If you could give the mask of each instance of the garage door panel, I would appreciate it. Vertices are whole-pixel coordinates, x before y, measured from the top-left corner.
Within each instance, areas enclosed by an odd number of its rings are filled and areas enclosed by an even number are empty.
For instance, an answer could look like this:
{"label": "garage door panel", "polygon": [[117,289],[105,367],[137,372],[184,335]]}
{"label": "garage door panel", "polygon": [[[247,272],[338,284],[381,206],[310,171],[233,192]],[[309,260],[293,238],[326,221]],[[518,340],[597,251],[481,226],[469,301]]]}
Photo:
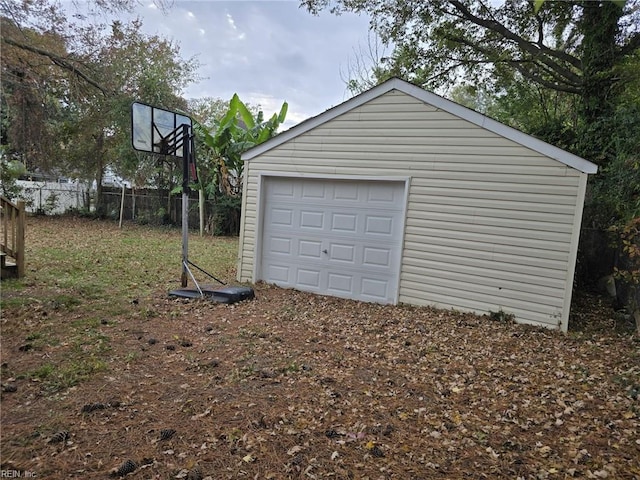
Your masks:
{"label": "garage door panel", "polygon": [[292,209],[288,208],[276,208],[272,209],[268,218],[269,223],[275,226],[280,226],[289,227],[293,225],[294,213]]}
{"label": "garage door panel", "polygon": [[294,199],[294,189],[295,185],[291,182],[283,181],[275,181],[270,183],[269,187],[269,193],[270,197],[274,198],[283,199]]}
{"label": "garage door panel", "polygon": [[287,265],[280,265],[271,263],[268,266],[266,274],[271,281],[279,284],[286,285],[290,285],[289,277],[290,271],[290,267]]}
{"label": "garage door panel", "polygon": [[350,264],[354,264],[356,260],[356,247],[352,245],[336,243],[332,243],[328,249],[329,261],[334,261],[345,262]]}
{"label": "garage door panel", "polygon": [[307,269],[303,269],[301,268],[297,270],[296,281],[296,285],[304,287],[308,287],[314,289],[319,289],[320,285],[321,273],[317,270]]}
{"label": "garage door panel", "polygon": [[270,253],[282,254],[291,255],[292,253],[291,248],[292,242],[291,238],[279,237],[271,236],[269,242],[269,247],[268,249]]}
{"label": "garage door panel", "polygon": [[335,294],[341,295],[348,295],[352,294],[353,290],[353,277],[349,275],[334,273],[330,273],[328,276],[328,291]]}
{"label": "garage door panel", "polygon": [[361,294],[375,300],[384,299],[388,289],[388,281],[380,279],[374,278],[363,278],[362,281],[362,289]]}
{"label": "garage door panel", "polygon": [[391,204],[395,204],[396,200],[398,200],[397,195],[397,190],[391,185],[381,185],[371,189],[367,189],[367,202],[378,202]]}
{"label": "garage door panel", "polygon": [[394,231],[393,226],[393,218],[389,216],[367,215],[365,222],[365,235],[381,235],[389,237],[393,235]]}
{"label": "garage door panel", "polygon": [[363,266],[382,267],[388,268],[391,267],[391,260],[392,254],[391,250],[388,248],[364,247],[363,252],[363,258],[362,262]]}
{"label": "garage door panel", "polygon": [[305,228],[318,229],[322,229],[324,225],[324,219],[325,213],[320,211],[302,210],[300,213],[300,227]]}
{"label": "garage door panel", "polygon": [[334,186],[333,200],[345,202],[356,202],[359,200],[359,196],[361,189],[359,185],[351,183],[341,183]]}
{"label": "garage door panel", "polygon": [[321,240],[300,240],[298,244],[298,254],[302,257],[319,260],[321,258],[322,244]]}
{"label": "garage door panel", "polygon": [[264,217],[258,279],[284,286],[319,293],[390,304],[396,300],[399,281],[398,265],[400,261],[404,212],[404,182],[390,181],[339,181],[316,179],[284,178],[266,178],[263,191]]}
{"label": "garage door panel", "polygon": [[322,199],[326,199],[326,189],[324,184],[315,182],[307,182],[302,184],[301,193],[302,199],[310,199],[314,200]]}
{"label": "garage door panel", "polygon": [[357,223],[358,215],[355,213],[350,214],[338,213],[331,213],[331,226],[332,230],[336,231],[345,232],[350,232],[354,233],[357,232]]}

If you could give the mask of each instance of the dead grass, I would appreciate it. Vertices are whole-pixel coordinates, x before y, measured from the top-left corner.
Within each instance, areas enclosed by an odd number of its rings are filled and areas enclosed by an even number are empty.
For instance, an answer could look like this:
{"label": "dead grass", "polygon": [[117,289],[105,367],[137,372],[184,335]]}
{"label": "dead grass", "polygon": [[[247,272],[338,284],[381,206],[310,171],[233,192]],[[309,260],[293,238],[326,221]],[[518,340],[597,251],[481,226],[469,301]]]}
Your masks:
{"label": "dead grass", "polygon": [[[612,312],[592,297],[575,314],[581,328],[567,335],[466,314],[405,306],[379,306],[257,285],[257,300],[230,306],[168,299],[165,292],[178,285],[180,232],[128,226],[121,231],[111,224],[84,220],[31,218],[28,225],[28,275],[25,281],[2,284],[2,468],[33,472],[46,479],[108,479],[112,470],[140,479],[252,478],[423,479],[493,478],[516,479],[595,478],[640,479],[640,344],[629,335],[617,333],[611,324]],[[209,271],[232,282],[237,240],[192,237],[191,241],[192,259]]]}

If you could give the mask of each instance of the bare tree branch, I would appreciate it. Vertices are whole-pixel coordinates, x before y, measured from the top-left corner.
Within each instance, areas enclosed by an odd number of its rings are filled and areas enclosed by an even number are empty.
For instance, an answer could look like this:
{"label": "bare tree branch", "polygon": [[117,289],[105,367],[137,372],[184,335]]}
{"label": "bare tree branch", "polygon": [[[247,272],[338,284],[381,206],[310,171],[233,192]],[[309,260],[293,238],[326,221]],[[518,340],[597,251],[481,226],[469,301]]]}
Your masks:
{"label": "bare tree branch", "polygon": [[7,44],[23,50],[43,56],[50,59],[52,63],[72,73],[102,92],[102,94],[106,96],[112,93],[86,74],[75,65],[73,61],[37,47],[20,42],[14,40],[3,36],[2,41]]}
{"label": "bare tree branch", "polygon": [[565,61],[577,69],[581,69],[581,63],[579,59],[563,51],[557,51],[547,47],[531,43],[520,36],[514,33],[498,21],[484,19],[475,15],[463,4],[458,0],[448,0],[450,4],[463,14],[464,17],[475,24],[495,32],[507,39],[513,41],[524,50],[532,54],[540,55],[540,53],[544,53],[543,61],[553,68],[557,68],[560,71],[568,78],[577,77],[574,73],[555,62],[552,62],[549,57],[553,57],[559,60]]}
{"label": "bare tree branch", "polygon": [[[541,68],[555,80],[560,85],[564,85],[562,90],[567,91],[570,89],[577,92],[582,84],[581,78],[576,75],[569,79],[557,72],[554,68],[549,66],[545,63],[536,58],[530,60],[524,59],[493,60],[489,61],[493,63],[514,64],[518,64],[527,63],[534,64]],[[490,58],[493,56],[493,52],[463,37],[451,35],[444,35],[447,39],[460,44],[465,45],[477,51],[486,57]],[[542,77],[538,75],[534,78],[532,73],[526,77],[536,81]],[[523,74],[525,72],[520,70]],[[553,81],[551,84],[555,84]]]}

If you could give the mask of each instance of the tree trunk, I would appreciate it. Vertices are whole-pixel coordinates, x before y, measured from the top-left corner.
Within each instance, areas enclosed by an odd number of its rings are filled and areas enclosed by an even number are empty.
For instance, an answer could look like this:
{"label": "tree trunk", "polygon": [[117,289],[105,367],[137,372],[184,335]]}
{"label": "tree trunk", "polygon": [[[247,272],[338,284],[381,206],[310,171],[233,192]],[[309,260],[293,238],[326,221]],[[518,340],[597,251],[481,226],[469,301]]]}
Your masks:
{"label": "tree trunk", "polygon": [[589,160],[602,166],[608,162],[615,153],[611,140],[613,131],[615,131],[614,120],[615,101],[616,95],[614,91],[616,84],[614,72],[618,54],[616,39],[619,33],[618,22],[623,13],[622,8],[611,1],[597,1],[587,0],[582,3],[582,16],[580,22],[580,27],[583,34],[582,52],[583,87],[581,97],[581,115],[583,122],[583,129],[579,146],[580,154]]}
{"label": "tree trunk", "polygon": [[104,137],[102,134],[97,137],[96,142],[95,154],[97,163],[96,174],[96,208],[95,212],[98,217],[102,217],[106,216],[106,209],[103,194],[102,184],[104,175],[104,160],[103,155]]}
{"label": "tree trunk", "polygon": [[95,212],[98,217],[104,217],[106,208],[105,209],[103,194],[103,188],[102,183],[104,174],[102,166],[100,164],[96,177],[96,193],[95,208]]}

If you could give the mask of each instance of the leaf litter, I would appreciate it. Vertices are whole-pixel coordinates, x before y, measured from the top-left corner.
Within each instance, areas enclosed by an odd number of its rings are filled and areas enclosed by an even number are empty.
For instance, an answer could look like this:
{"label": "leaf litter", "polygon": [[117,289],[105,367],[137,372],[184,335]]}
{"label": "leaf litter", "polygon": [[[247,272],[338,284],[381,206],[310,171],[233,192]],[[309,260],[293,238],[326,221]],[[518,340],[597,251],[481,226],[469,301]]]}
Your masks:
{"label": "leaf litter", "polygon": [[[108,348],[98,359],[108,366],[88,373],[78,383],[51,393],[44,388],[47,379],[26,372],[43,371],[45,365],[62,366],[74,345],[51,341],[26,352],[19,349],[30,333],[48,327],[53,335],[69,339],[73,323],[95,314],[90,299],[72,307],[39,314],[42,302],[24,302],[3,314],[2,382],[18,383],[19,390],[2,396],[2,468],[35,471],[42,478],[107,478],[109,473],[136,478],[302,478],[417,479],[483,478],[526,479],[581,478],[640,479],[640,344],[637,338],[608,328],[593,328],[609,319],[612,312],[602,305],[577,312],[591,326],[565,334],[463,313],[408,306],[384,306],[320,296],[258,284],[254,301],[231,305],[169,299],[160,275],[148,293],[135,292],[138,304],[131,303],[86,334],[108,336]],[[27,299],[51,294],[35,283],[13,293]],[[103,398],[119,398],[114,408],[92,408],[89,416],[86,405],[99,405]],[[60,437],[60,432],[73,432],[73,441],[55,443],[41,440]],[[82,235],[90,235],[91,225],[79,224]]]}

